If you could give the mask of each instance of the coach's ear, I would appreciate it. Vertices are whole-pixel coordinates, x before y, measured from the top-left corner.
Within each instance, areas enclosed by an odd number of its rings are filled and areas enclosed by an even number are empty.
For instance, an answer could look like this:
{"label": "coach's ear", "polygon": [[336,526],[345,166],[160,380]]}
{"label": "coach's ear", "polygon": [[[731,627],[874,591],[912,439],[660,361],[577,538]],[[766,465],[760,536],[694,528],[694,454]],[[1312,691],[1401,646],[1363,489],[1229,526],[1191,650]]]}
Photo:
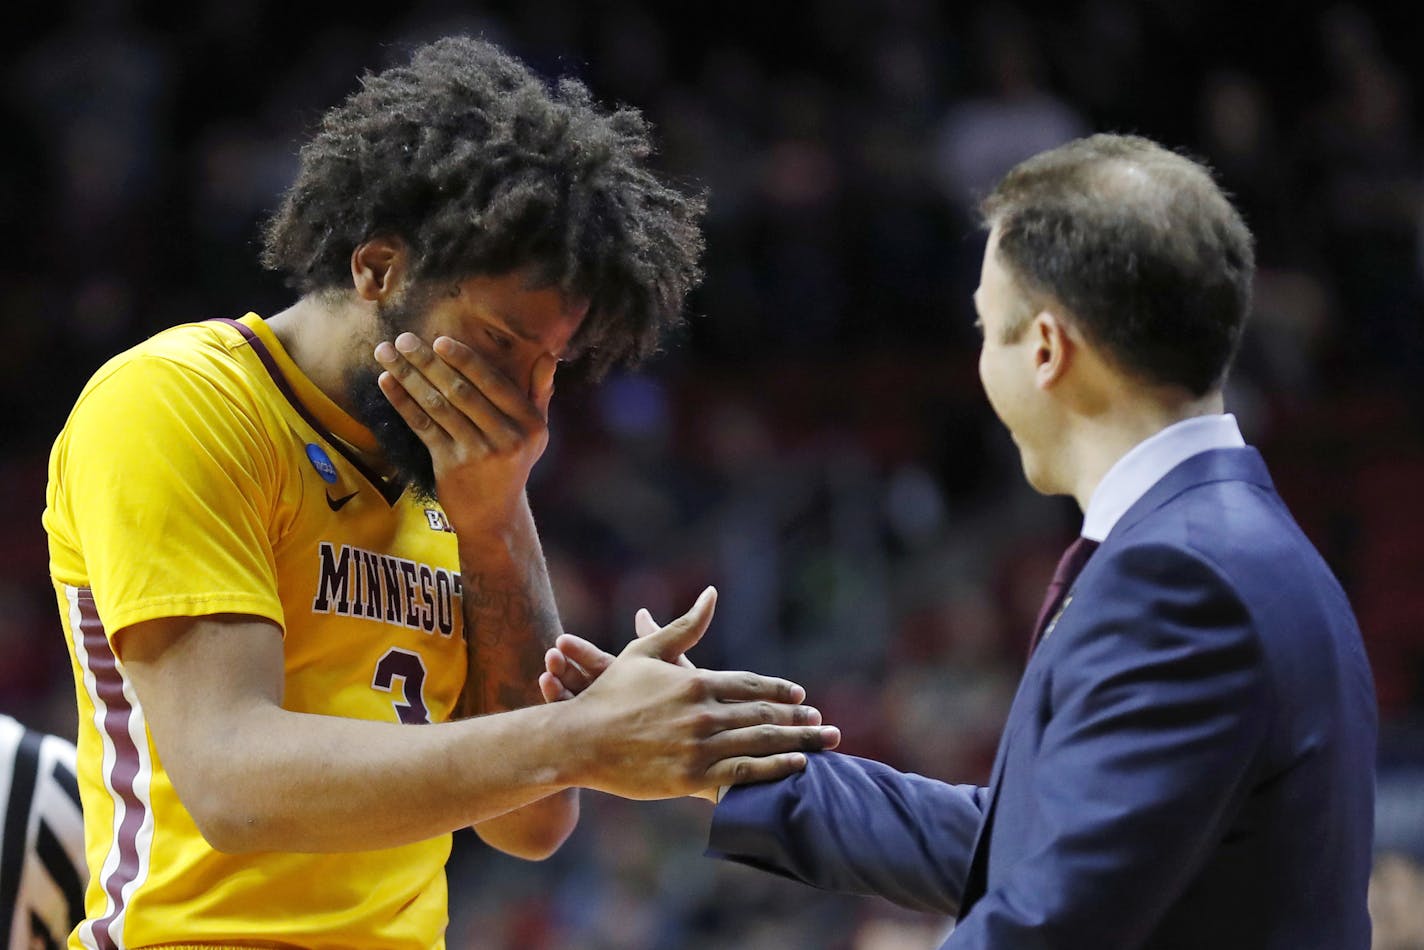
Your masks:
{"label": "coach's ear", "polygon": [[1056,309],[1046,308],[1038,313],[1031,323],[1027,332],[1031,335],[1034,345],[1031,350],[1035,386],[1045,390],[1051,388],[1062,379],[1076,354],[1077,342],[1070,325]]}
{"label": "coach's ear", "polygon": [[406,244],[401,238],[391,235],[378,235],[357,246],[352,252],[351,267],[354,288],[361,299],[371,302],[380,302],[392,299],[407,276],[409,265],[409,252]]}

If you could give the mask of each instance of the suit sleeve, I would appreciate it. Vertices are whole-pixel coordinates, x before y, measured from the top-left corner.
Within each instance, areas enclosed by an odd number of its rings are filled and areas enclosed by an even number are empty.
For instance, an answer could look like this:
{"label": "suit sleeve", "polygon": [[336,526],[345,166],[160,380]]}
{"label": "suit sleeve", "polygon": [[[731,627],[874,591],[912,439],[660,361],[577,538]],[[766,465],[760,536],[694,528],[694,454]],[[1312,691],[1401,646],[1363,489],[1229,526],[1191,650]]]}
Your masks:
{"label": "suit sleeve", "polygon": [[1012,947],[1022,950],[1142,946],[1227,832],[1231,819],[1248,792],[1274,706],[1259,646],[1245,606],[1211,564],[1188,550],[1161,544],[1117,549],[1077,598],[1091,619],[1060,630],[1066,638],[1054,659],[1050,717],[1028,774],[1005,774],[1005,782],[1028,782],[1034,810],[1036,847],[992,879],[990,889],[955,930],[947,946],[961,950]]}
{"label": "suit sleeve", "polygon": [[982,816],[983,789],[973,786],[953,786],[917,775],[898,772],[880,763],[835,753],[809,754],[806,771],[776,782],[730,788],[714,812],[707,855],[739,862],[831,891],[880,896],[912,909],[954,915],[957,911],[971,851]]}

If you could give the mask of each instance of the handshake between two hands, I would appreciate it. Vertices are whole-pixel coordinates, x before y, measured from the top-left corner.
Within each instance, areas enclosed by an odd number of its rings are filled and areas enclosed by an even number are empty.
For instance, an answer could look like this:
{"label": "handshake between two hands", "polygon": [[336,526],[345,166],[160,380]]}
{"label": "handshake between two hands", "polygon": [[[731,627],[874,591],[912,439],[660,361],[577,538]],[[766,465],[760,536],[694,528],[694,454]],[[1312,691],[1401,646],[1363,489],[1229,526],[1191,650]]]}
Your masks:
{"label": "handshake between two hands", "polygon": [[823,725],[819,710],[803,704],[806,690],[793,682],[751,673],[697,669],[684,655],[707,631],[715,608],[716,590],[709,586],[685,615],[660,627],[645,608],[635,615],[636,638],[616,657],[577,635],[563,634],[547,652],[539,686],[546,703],[577,700],[607,719],[603,732],[612,751],[600,788],[624,797],[644,799],[693,795],[716,802],[721,786],[777,780],[805,768],[805,752],[834,749],[841,739],[838,728]]}

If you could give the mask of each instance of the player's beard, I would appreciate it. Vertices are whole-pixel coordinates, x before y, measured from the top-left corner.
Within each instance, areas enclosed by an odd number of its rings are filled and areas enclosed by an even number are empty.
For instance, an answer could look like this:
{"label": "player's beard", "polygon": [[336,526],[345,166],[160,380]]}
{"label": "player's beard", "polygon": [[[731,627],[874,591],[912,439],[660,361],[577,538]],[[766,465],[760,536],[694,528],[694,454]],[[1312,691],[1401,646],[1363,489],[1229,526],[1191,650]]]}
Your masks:
{"label": "player's beard", "polygon": [[[433,461],[428,449],[382,392],[377,382],[381,369],[364,364],[348,372],[345,382],[348,399],[357,420],[371,430],[387,465],[418,501],[435,501],[437,496]],[[382,339],[393,341],[400,332],[419,332],[427,299],[422,295],[408,294],[402,299],[389,305],[378,305],[377,315],[382,331]]]}

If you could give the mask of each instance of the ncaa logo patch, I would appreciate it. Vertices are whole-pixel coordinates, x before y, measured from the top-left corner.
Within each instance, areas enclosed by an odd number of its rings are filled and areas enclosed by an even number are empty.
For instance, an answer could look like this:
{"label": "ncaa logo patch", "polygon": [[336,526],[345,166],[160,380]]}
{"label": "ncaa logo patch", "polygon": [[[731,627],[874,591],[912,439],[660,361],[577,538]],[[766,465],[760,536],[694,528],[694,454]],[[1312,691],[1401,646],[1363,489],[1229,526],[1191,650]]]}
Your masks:
{"label": "ncaa logo patch", "polygon": [[335,483],[338,479],[338,473],[329,456],[323,448],[314,443],[308,443],[305,447],[306,454],[314,468],[323,480],[329,483]]}

